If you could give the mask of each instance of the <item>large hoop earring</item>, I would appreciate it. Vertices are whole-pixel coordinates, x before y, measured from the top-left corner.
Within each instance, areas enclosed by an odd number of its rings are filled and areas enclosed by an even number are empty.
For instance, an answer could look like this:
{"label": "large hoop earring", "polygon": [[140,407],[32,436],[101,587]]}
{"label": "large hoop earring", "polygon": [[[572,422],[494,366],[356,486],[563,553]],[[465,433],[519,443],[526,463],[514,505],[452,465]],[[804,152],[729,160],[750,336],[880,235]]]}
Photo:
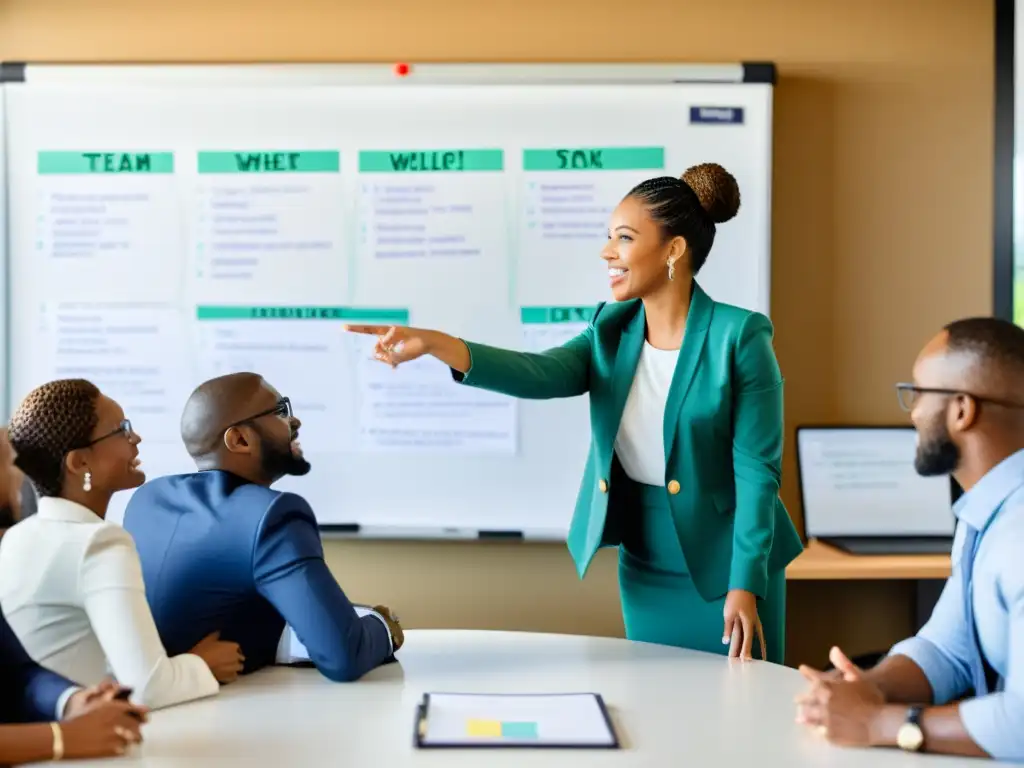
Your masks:
{"label": "large hoop earring", "polygon": [[670,261],[668,263],[668,278],[670,281],[674,280],[674,276],[675,272],[674,262]]}
{"label": "large hoop earring", "polygon": [[86,493],[92,491],[91,472],[87,471],[84,473],[83,484],[83,489]]}

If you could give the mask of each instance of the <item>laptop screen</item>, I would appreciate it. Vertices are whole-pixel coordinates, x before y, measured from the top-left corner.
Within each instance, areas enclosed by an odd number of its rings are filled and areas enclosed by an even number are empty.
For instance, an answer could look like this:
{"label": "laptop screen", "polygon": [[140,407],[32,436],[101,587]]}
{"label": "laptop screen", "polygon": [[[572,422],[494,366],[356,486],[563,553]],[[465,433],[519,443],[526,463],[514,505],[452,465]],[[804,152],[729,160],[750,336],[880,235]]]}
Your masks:
{"label": "laptop screen", "polygon": [[797,458],[807,537],[893,536],[953,536],[955,522],[952,507],[952,486],[948,476],[924,477],[918,475],[913,466],[917,440],[915,429],[908,427],[875,428],[853,427],[802,427],[797,429]]}

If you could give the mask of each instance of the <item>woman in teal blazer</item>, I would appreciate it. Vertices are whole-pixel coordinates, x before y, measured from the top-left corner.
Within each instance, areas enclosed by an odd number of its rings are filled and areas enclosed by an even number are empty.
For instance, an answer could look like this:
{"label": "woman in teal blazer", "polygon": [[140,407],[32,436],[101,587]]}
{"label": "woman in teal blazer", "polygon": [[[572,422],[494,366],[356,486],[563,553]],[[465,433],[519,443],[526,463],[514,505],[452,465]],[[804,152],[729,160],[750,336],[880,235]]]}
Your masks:
{"label": "woman in teal blazer", "polygon": [[693,279],[709,255],[718,224],[732,218],[739,209],[739,190],[733,177],[719,165],[705,164],[690,168],[680,179],[664,177],[642,182],[613,211],[604,258],[615,303],[600,305],[587,329],[564,345],[541,353],[522,353],[469,342],[438,332],[404,327],[348,326],[351,331],[378,335],[375,357],[394,366],[428,354],[450,366],[457,382],[523,398],[545,399],[589,394],[592,432],[589,455],[568,536],[568,547],[582,578],[599,546],[618,546],[622,611],[627,638],[751,658],[755,638],[762,658],[784,662],[785,566],[801,552],[802,544],[779,495],[783,433],[783,380],[772,348],[773,326],[764,315],[713,301]]}

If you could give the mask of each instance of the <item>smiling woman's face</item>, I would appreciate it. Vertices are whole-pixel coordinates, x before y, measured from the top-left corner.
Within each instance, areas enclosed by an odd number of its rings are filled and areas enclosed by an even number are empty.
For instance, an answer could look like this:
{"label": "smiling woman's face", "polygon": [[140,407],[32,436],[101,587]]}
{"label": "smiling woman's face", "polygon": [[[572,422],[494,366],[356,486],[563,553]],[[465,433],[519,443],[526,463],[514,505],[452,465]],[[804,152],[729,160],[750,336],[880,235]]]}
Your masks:
{"label": "smiling woman's face", "polygon": [[128,427],[124,411],[117,402],[102,394],[95,401],[96,424],[89,438],[91,445],[81,450],[88,466],[92,486],[98,490],[110,493],[135,488],[143,484],[146,478],[141,468],[138,445],[142,439]]}
{"label": "smiling woman's face", "polygon": [[607,262],[611,292],[616,301],[623,301],[648,295],[663,287],[668,281],[668,266],[670,260],[674,261],[677,272],[684,268],[684,262],[680,260],[685,250],[685,241],[678,237],[666,240],[661,227],[651,217],[646,206],[634,197],[626,197],[616,208],[610,217],[608,240],[602,251],[602,258]]}

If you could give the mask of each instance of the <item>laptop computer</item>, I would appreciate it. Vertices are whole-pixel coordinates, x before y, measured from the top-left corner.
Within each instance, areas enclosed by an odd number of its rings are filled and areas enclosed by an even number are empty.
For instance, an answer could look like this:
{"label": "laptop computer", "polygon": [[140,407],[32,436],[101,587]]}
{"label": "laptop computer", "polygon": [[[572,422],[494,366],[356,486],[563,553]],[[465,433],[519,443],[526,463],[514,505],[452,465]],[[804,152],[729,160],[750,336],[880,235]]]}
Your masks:
{"label": "laptop computer", "polygon": [[960,489],[949,476],[921,477],[913,467],[918,436],[912,426],[800,426],[796,433],[798,477],[807,538],[817,538],[854,554],[948,554],[951,550],[955,525],[952,504]]}

